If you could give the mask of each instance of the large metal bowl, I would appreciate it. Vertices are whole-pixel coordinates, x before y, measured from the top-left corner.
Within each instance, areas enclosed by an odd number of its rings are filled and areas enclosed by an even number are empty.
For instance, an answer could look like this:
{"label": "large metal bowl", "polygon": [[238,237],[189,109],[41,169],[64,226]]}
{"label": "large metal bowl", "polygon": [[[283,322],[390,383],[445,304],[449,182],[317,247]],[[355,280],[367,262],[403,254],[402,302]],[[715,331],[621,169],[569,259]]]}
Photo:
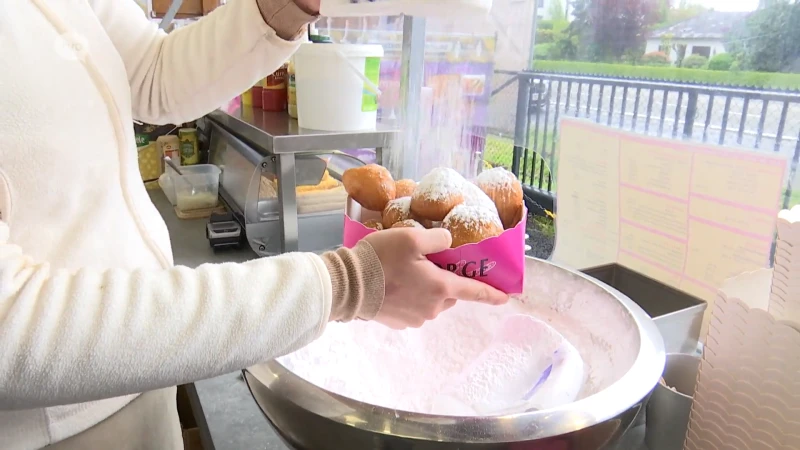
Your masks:
{"label": "large metal bowl", "polygon": [[[543,260],[528,258],[526,262],[526,294],[518,305],[521,310],[546,320],[577,347],[589,367],[602,368],[603,374],[593,377],[590,387],[578,401],[553,409],[487,417],[452,417],[408,412],[367,404],[323,389],[301,378],[276,361],[253,367],[245,370],[245,378],[256,401],[272,425],[290,446],[297,449],[320,450],[395,449],[462,449],[593,450],[611,447],[629,427],[662,374],[665,362],[663,341],[654,323],[633,301],[611,288],[584,275]],[[613,358],[595,350],[598,346],[608,349]]]}

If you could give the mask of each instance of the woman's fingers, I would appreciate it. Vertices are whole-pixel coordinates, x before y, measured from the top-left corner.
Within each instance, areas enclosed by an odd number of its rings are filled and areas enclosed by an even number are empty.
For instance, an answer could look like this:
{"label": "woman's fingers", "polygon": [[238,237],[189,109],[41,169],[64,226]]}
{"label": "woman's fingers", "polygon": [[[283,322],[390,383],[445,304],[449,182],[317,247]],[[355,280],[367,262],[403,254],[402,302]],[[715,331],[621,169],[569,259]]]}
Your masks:
{"label": "woman's fingers", "polygon": [[437,253],[450,248],[452,241],[451,233],[447,230],[442,228],[425,229],[406,228],[409,232],[414,241],[416,249],[421,255],[425,255]]}
{"label": "woman's fingers", "polygon": [[479,302],[494,305],[498,305],[505,304],[509,299],[508,295],[482,282],[470,278],[457,276],[451,273],[447,272],[447,276],[448,292],[454,297],[460,300]]}

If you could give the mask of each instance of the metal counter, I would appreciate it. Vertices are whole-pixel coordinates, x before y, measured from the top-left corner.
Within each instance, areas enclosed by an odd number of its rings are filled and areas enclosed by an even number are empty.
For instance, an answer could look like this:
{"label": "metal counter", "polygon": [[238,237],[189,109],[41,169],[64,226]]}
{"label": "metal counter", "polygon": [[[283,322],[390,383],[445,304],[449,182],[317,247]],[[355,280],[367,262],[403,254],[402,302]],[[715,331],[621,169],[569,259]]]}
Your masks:
{"label": "metal counter", "polygon": [[237,135],[257,144],[271,154],[287,154],[346,149],[371,148],[381,149],[388,147],[399,131],[379,123],[375,130],[369,131],[335,132],[313,130],[300,128],[297,121],[286,114],[269,112],[253,107],[242,107],[229,111],[217,110],[208,115]]}

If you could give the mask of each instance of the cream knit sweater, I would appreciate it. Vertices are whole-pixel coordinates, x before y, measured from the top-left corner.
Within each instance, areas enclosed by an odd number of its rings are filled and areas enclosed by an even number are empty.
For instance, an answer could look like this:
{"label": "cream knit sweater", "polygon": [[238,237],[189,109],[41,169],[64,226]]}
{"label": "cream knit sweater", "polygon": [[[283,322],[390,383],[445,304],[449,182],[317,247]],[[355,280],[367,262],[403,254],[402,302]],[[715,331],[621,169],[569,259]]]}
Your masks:
{"label": "cream knit sweater", "polygon": [[[140,180],[131,119],[152,123],[178,123],[196,118],[224,103],[282,64],[299,44],[281,39],[263,18],[254,0],[233,0],[196,25],[166,35],[156,30],[133,0],[0,0],[0,247],[0,449],[35,449],[79,433],[119,410],[141,392],[229,372],[296,349],[319,335],[330,317],[332,284],[323,259],[312,254],[293,254],[236,265],[206,265],[194,270],[172,266],[169,235]],[[285,4],[263,15],[280,18]]]}

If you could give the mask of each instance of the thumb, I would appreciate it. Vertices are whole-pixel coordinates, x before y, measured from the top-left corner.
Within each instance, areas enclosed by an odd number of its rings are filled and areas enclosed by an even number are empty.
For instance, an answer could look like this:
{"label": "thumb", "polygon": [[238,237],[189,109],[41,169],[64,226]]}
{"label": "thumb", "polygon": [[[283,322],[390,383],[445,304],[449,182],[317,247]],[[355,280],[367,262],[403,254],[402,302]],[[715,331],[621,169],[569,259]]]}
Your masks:
{"label": "thumb", "polygon": [[421,254],[426,255],[440,252],[444,250],[449,249],[452,243],[452,236],[448,230],[440,228],[436,228],[432,229],[414,229],[415,241],[417,245],[417,249]]}

